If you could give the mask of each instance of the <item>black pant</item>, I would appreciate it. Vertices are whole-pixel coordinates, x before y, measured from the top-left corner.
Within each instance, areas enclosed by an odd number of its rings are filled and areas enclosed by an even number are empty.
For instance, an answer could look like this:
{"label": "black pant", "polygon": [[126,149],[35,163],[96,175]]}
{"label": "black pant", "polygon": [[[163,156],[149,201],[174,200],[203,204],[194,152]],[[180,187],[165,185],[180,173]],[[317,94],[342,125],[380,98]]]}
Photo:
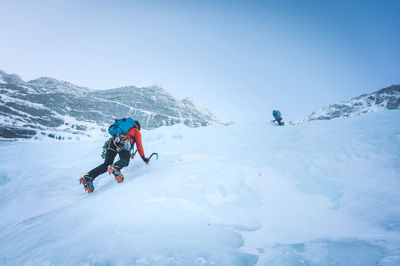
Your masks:
{"label": "black pant", "polygon": [[284,125],[284,121],[283,123],[282,118],[278,117],[277,116],[276,120],[280,126]]}
{"label": "black pant", "polygon": [[130,152],[125,150],[121,150],[119,153],[116,151],[112,149],[108,149],[106,152],[105,159],[104,163],[100,165],[88,172],[89,176],[94,179],[99,175],[105,173],[107,170],[109,165],[113,164],[115,158],[118,153],[120,159],[113,165],[121,169],[129,165],[130,157]]}

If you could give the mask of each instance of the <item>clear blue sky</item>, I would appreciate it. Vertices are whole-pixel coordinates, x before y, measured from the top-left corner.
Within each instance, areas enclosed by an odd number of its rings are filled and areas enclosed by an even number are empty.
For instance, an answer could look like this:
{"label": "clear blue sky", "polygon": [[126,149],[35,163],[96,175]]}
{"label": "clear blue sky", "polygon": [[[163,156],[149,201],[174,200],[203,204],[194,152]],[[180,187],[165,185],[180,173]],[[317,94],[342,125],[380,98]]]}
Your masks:
{"label": "clear blue sky", "polygon": [[191,96],[204,106],[211,108],[218,117],[224,120],[270,121],[273,108],[281,110],[284,120],[299,120],[321,106],[338,102],[394,84],[400,84],[400,0],[354,1],[349,0],[287,1],[179,1],[175,0],[163,1],[75,1],[71,0],[25,1],[10,1],[0,0],[0,24],[2,28],[0,35],[0,69],[10,73],[16,73],[26,80],[47,76],[67,81],[94,89],[105,89],[129,85],[144,86],[159,84],[177,98]]}

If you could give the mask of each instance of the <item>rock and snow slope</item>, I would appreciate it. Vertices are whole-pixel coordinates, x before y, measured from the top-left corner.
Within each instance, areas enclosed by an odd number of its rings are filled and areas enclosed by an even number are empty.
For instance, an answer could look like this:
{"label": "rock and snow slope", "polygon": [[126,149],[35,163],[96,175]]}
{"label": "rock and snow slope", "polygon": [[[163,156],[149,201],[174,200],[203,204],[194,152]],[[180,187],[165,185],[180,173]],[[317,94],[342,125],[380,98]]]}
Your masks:
{"label": "rock and snow slope", "polygon": [[9,265],[400,265],[400,111],[383,111],[345,119],[316,121],[285,127],[262,124],[241,124],[192,128],[177,125],[143,132],[143,143],[146,154],[157,151],[161,157],[147,165],[136,157],[124,171],[125,183],[119,184],[107,174],[99,176],[94,182],[96,189],[93,194],[87,194],[78,182],[79,176],[101,163],[101,147],[104,140],[0,143],[0,265]]}
{"label": "rock and snow slope", "polygon": [[25,82],[17,75],[11,75],[0,70],[0,138],[12,139],[27,138],[43,138],[50,137],[60,139],[75,139],[84,136],[96,136],[117,118],[126,117],[133,117],[141,122],[142,128],[148,129],[179,124],[183,124],[190,127],[196,127],[214,124],[222,124],[209,109],[202,107],[189,98],[178,100],[162,88],[156,86],[140,88],[132,86],[99,91],[95,91],[66,82],[51,78],[41,78]]}
{"label": "rock and snow slope", "polygon": [[328,120],[341,117],[346,118],[366,113],[379,111],[384,110],[391,110],[400,109],[400,85],[392,85],[392,86],[378,90],[378,91],[368,94],[364,94],[347,101],[340,102],[340,103],[322,107],[311,114],[306,118],[298,122],[302,122],[316,120]]}

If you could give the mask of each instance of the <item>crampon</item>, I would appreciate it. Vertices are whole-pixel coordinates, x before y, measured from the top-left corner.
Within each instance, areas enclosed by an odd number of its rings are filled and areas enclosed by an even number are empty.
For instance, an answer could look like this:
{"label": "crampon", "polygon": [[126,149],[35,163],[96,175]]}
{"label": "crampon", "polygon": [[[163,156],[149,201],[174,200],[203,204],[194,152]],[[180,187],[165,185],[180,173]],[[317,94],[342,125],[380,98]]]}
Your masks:
{"label": "crampon", "polygon": [[109,174],[113,174],[118,183],[122,183],[124,180],[124,178],[122,174],[118,168],[113,165],[112,165],[108,167],[108,172]]}
{"label": "crampon", "polygon": [[93,192],[94,191],[93,180],[90,176],[86,175],[84,175],[84,176],[80,178],[80,183],[83,184],[85,190],[89,193]]}

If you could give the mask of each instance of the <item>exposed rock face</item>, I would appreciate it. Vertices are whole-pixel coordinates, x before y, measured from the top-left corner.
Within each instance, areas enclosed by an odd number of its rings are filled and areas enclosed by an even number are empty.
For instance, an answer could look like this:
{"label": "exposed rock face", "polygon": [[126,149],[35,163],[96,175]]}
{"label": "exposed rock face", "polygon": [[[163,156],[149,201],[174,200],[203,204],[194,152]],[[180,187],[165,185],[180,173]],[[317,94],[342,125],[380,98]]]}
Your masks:
{"label": "exposed rock face", "polygon": [[350,117],[364,113],[373,112],[386,109],[392,110],[393,109],[400,109],[400,85],[394,85],[369,94],[364,94],[350,100],[328,106],[323,107],[317,110],[307,117],[300,122],[315,120],[327,120],[335,118],[343,117],[345,118]]}
{"label": "exposed rock face", "polygon": [[39,78],[25,83],[18,75],[11,75],[0,70],[0,138],[26,138],[44,136],[70,138],[74,135],[84,135],[91,136],[99,133],[94,132],[105,132],[105,128],[117,118],[130,117],[140,121],[142,128],[150,129],[162,126],[168,126],[180,123],[190,127],[206,126],[214,123],[222,124],[209,110],[198,105],[191,98],[186,98],[181,101],[176,99],[163,89],[156,86],[140,88],[132,86],[106,90],[96,91],[74,85],[70,83],[51,78]]}

